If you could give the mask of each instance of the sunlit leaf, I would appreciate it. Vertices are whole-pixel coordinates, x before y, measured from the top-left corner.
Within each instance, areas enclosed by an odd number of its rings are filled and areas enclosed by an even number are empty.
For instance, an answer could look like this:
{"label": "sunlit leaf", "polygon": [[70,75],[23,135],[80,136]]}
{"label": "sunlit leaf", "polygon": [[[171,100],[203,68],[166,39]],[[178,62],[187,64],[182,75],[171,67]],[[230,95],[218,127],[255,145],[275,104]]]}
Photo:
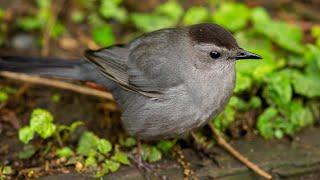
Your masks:
{"label": "sunlit leaf", "polygon": [[116,162],[115,161],[106,159],[103,164],[103,167],[111,171],[112,172],[113,172],[117,171],[120,167],[120,163]]}
{"label": "sunlit leaf", "polygon": [[68,158],[69,157],[73,155],[74,154],[71,148],[67,147],[63,147],[63,148],[57,150],[56,154],[61,158],[62,157]]}
{"label": "sunlit leaf", "polygon": [[127,14],[126,10],[122,7],[119,6],[122,0],[116,0],[118,1],[112,0],[102,0],[99,8],[99,12],[101,13],[103,17],[108,18],[112,18],[117,20],[121,22],[124,22],[127,18]]}
{"label": "sunlit leaf", "polygon": [[112,45],[115,41],[115,37],[112,30],[111,26],[107,25],[102,26],[94,27],[92,30],[92,37],[96,43],[97,42],[99,45],[104,46],[108,46]]}
{"label": "sunlit leaf", "polygon": [[112,146],[110,142],[104,139],[101,139],[98,141],[97,148],[98,149],[100,153],[105,154],[111,151],[112,150]]}
{"label": "sunlit leaf", "polygon": [[20,128],[19,131],[19,140],[24,143],[26,144],[31,140],[33,139],[34,135],[34,131],[31,127],[27,126]]}
{"label": "sunlit leaf", "polygon": [[128,137],[128,138],[123,139],[125,138],[120,138],[120,144],[126,147],[132,147],[136,145],[136,139],[132,137]]}
{"label": "sunlit leaf", "polygon": [[126,153],[119,151],[118,151],[110,158],[114,161],[116,161],[126,165],[129,165],[130,163],[129,158],[128,160],[128,155]]}
{"label": "sunlit leaf", "polygon": [[158,142],[156,146],[160,151],[164,153],[168,153],[172,148],[175,144],[175,141],[166,140],[162,140]]}
{"label": "sunlit leaf", "polygon": [[267,84],[265,89],[263,93],[264,97],[268,102],[271,105],[276,104],[274,105],[284,106],[291,101],[292,96],[292,92],[291,81],[289,73],[283,71],[281,72],[276,72],[271,74],[267,76],[265,80]]}
{"label": "sunlit leaf", "polygon": [[188,10],[185,14],[183,19],[183,23],[186,25],[198,24],[199,23],[204,22],[208,19],[209,15],[209,12],[207,8],[199,6],[195,6],[188,9]]}
{"label": "sunlit leaf", "polygon": [[274,108],[270,107],[269,107],[258,117],[257,126],[257,130],[258,128],[259,132],[264,138],[269,139],[273,137],[274,135],[274,131],[272,123],[272,120],[276,118],[278,114],[278,110]]}
{"label": "sunlit leaf", "polygon": [[56,125],[52,123],[54,119],[51,113],[46,110],[38,108],[34,110],[33,109],[30,120],[30,128],[31,128],[44,139],[51,137],[55,132],[56,128]]}
{"label": "sunlit leaf", "polygon": [[173,1],[169,1],[166,3],[162,4],[156,8],[154,12],[150,14],[142,13],[132,13],[131,17],[133,22],[137,28],[145,32],[147,32],[156,30],[175,26],[178,22],[183,12],[182,8],[177,2]]}
{"label": "sunlit leaf", "polygon": [[226,2],[221,4],[221,7],[220,7],[214,12],[213,17],[213,21],[223,26],[232,31],[235,31],[244,28],[246,25],[250,16],[250,9],[248,8],[243,4],[237,3]]}
{"label": "sunlit leaf", "polygon": [[252,14],[252,19],[254,27],[256,31],[265,35],[280,46],[290,51],[301,54],[304,52],[304,48],[301,43],[302,36],[303,34],[301,29],[297,26],[280,21],[271,20],[269,16],[266,11],[262,8],[254,8]]}
{"label": "sunlit leaf", "polygon": [[88,156],[93,154],[94,156],[97,152],[97,147],[99,139],[99,138],[92,133],[90,132],[84,132],[80,138],[77,149],[77,153],[84,156]]}

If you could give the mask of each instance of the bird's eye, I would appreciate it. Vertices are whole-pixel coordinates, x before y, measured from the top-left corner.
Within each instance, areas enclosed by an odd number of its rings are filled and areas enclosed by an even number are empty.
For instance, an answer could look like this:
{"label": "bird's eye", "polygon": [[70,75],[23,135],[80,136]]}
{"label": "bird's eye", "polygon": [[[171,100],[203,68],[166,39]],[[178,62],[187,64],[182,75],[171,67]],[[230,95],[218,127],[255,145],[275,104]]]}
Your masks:
{"label": "bird's eye", "polygon": [[219,58],[221,54],[220,53],[215,51],[211,51],[210,53],[210,57],[214,59],[215,59]]}

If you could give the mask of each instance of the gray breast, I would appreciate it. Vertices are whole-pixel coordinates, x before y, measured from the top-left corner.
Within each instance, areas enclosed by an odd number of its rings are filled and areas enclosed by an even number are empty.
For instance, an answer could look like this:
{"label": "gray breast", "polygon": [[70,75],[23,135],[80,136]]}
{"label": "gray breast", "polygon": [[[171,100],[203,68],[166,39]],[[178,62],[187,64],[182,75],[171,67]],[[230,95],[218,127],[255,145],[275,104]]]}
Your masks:
{"label": "gray breast", "polygon": [[[192,88],[185,85],[181,85],[170,90],[162,99],[156,100],[135,95],[128,96],[127,103],[124,111],[122,117],[123,124],[128,133],[145,140],[153,140],[176,137],[189,132],[205,124],[222,110],[228,101],[233,91],[235,77],[233,70],[231,73],[225,76],[221,76],[217,82],[209,81],[210,83],[201,87],[196,85]],[[199,93],[199,88],[202,88],[201,93]]]}

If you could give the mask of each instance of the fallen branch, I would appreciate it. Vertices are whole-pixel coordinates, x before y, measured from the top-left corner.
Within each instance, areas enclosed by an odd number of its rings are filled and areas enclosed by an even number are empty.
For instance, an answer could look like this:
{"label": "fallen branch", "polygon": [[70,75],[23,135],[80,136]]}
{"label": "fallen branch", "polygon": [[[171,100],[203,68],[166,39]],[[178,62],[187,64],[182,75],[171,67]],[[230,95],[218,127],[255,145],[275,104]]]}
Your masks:
{"label": "fallen branch", "polygon": [[266,179],[272,179],[272,177],[270,174],[263,170],[255,164],[254,163],[250,161],[239,152],[230,145],[220,134],[211,122],[209,125],[213,133],[218,144],[222,147],[237,159],[248,167],[255,172]]}
{"label": "fallen branch", "polygon": [[83,94],[88,95],[94,96],[107,99],[110,100],[114,100],[114,99],[111,93],[106,92],[93,89],[73,84],[54,79],[44,78],[36,76],[33,76],[25,74],[12,72],[4,71],[0,71],[0,76],[21,81],[28,82],[30,83],[43,85],[55,87],[57,88],[69,90]]}

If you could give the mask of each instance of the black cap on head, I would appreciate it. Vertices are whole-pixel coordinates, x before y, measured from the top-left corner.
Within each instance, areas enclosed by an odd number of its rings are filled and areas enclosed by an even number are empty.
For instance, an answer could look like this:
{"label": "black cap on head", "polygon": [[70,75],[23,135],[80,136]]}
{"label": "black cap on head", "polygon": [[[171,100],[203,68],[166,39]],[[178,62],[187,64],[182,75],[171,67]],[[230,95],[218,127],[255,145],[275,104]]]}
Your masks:
{"label": "black cap on head", "polygon": [[235,39],[231,33],[219,25],[207,23],[201,23],[203,24],[199,24],[191,26],[190,27],[189,32],[189,36],[190,36],[192,40],[198,43],[210,43],[214,44],[218,46],[224,47],[228,49],[234,49],[239,48],[239,47]]}

